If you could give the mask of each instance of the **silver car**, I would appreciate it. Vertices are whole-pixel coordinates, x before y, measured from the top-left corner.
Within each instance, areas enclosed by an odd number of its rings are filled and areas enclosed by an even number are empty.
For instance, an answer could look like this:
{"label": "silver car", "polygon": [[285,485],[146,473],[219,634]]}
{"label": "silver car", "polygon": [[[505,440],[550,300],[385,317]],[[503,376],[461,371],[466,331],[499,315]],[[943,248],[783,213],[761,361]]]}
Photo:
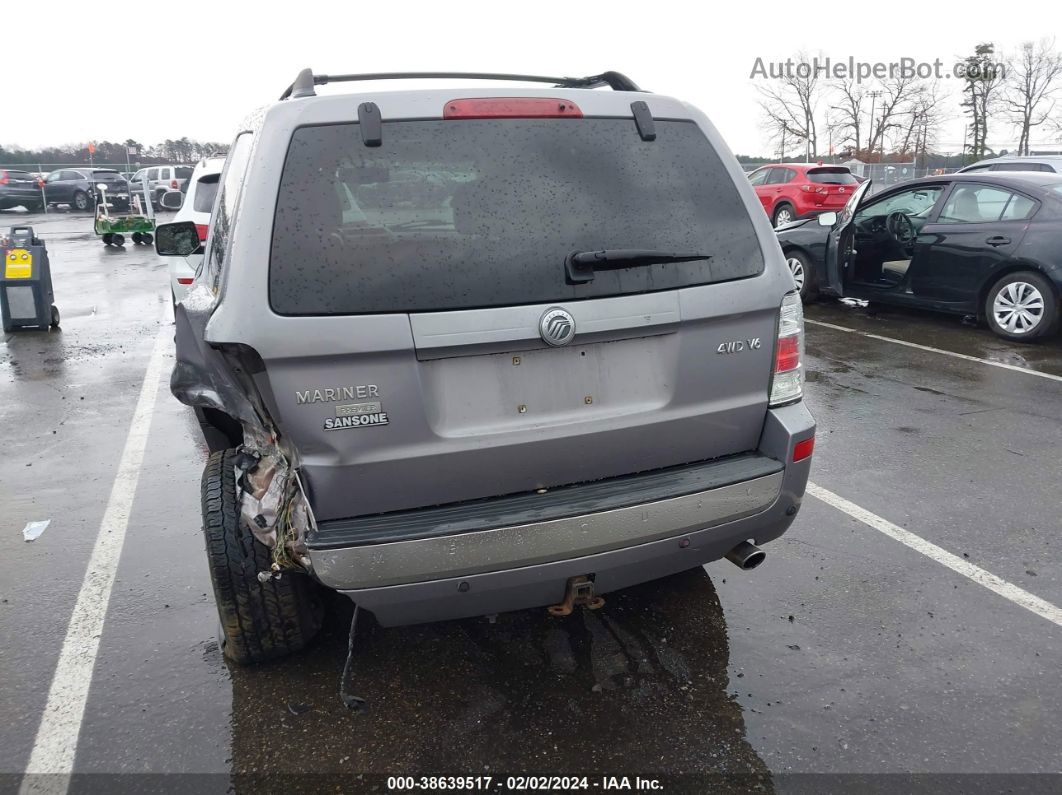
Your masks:
{"label": "silver car", "polygon": [[[559,616],[580,605],[599,608],[609,592],[727,557],[747,569],[764,560],[760,546],[786,532],[799,508],[810,468],[815,425],[802,399],[803,320],[800,300],[771,227],[740,167],[706,116],[681,100],[644,92],[618,72],[586,78],[484,75],[479,78],[549,83],[540,89],[441,89],[317,97],[314,84],[363,79],[314,75],[306,69],[278,102],[248,117],[231,146],[195,283],[176,311],[177,361],[170,387],[179,400],[196,408],[212,451],[203,479],[203,513],[208,557],[229,658],[243,663],[267,659],[302,648],[321,625],[321,585],[345,594],[387,626],[546,606]],[[201,249],[193,222],[159,225],[155,245],[162,255],[187,256]]]}
{"label": "silver car", "polygon": [[1062,156],[1055,155],[1037,156],[1005,155],[982,160],[961,169],[957,173],[983,172],[988,171],[994,172],[1001,171],[1028,171],[1054,173],[1062,173]]}

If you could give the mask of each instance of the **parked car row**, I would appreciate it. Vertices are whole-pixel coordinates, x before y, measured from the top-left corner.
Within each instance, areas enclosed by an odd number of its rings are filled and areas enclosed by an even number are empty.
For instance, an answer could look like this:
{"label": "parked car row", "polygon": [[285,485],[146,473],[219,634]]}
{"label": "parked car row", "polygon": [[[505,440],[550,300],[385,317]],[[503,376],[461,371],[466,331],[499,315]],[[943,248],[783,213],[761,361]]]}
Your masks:
{"label": "parked car row", "polygon": [[71,167],[58,169],[43,175],[24,170],[0,169],[0,210],[21,206],[32,212],[38,212],[49,206],[67,205],[73,210],[84,212],[93,210],[101,198],[100,185],[104,185],[108,204],[122,212],[130,207],[133,195],[143,189],[143,180],[146,179],[149,197],[156,210],[161,209],[160,197],[169,190],[186,191],[193,170],[192,166],[158,166],[142,169],[137,172],[120,172],[113,168]]}

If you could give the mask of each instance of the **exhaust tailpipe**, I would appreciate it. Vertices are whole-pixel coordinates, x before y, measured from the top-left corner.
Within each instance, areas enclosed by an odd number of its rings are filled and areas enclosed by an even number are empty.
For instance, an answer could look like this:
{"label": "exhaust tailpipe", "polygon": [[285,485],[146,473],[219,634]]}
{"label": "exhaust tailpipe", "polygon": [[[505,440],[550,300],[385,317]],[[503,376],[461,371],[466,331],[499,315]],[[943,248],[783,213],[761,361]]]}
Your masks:
{"label": "exhaust tailpipe", "polygon": [[761,564],[765,559],[766,553],[757,546],[746,541],[743,541],[730,550],[725,556],[725,558],[743,570],[750,570],[755,568]]}

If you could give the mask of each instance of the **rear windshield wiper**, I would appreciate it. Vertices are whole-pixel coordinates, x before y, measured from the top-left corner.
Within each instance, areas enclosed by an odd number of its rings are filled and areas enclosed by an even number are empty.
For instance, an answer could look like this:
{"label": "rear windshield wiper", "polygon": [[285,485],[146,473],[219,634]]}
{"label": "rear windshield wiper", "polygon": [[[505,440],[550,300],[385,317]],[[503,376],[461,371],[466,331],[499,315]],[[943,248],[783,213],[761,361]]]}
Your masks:
{"label": "rear windshield wiper", "polygon": [[684,253],[646,249],[607,249],[594,251],[574,252],[565,261],[567,279],[570,284],[585,283],[593,280],[595,270],[630,267],[663,263],[701,261],[710,259],[712,255],[696,253]]}

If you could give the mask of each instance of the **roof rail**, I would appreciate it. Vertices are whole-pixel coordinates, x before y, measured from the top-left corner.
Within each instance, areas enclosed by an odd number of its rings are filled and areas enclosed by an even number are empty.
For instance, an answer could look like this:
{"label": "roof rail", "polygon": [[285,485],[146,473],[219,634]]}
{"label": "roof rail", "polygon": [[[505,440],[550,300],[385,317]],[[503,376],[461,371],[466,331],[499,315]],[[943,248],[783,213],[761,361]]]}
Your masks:
{"label": "roof rail", "polygon": [[335,75],[316,75],[308,67],[299,73],[296,79],[280,96],[280,100],[317,95],[313,87],[333,82],[346,82],[399,79],[467,79],[547,83],[559,88],[572,88],[589,89],[605,86],[617,91],[642,91],[631,79],[619,72],[607,71],[597,75],[582,77],[563,77],[494,73],[438,72],[406,72]]}

